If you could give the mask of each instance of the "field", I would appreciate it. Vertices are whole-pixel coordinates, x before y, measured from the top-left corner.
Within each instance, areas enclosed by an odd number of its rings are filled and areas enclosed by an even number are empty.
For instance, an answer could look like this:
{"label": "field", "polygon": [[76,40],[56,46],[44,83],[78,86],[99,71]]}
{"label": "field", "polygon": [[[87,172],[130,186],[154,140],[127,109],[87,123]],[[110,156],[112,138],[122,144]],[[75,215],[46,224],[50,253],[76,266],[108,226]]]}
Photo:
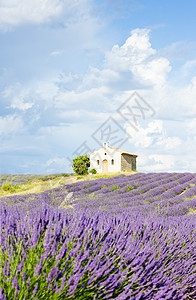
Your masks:
{"label": "field", "polygon": [[[117,176],[101,178],[95,176],[80,178],[65,175],[38,178],[29,176],[26,182],[21,175],[22,183],[11,177],[6,181],[12,181],[12,185],[3,180],[0,196],[0,252],[1,259],[0,270],[0,300],[11,299],[87,299],[119,299],[123,300],[132,299],[147,299],[151,300],[174,299],[196,299],[196,173],[137,173],[129,175],[121,174]],[[36,192],[30,192],[38,182]]]}

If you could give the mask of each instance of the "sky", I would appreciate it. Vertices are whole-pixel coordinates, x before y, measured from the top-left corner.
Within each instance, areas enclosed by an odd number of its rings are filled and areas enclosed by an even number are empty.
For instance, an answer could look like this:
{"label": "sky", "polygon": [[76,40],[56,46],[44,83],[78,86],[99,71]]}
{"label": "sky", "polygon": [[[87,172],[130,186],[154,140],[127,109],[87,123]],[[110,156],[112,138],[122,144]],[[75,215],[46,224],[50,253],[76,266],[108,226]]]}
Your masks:
{"label": "sky", "polygon": [[196,34],[195,1],[142,0],[0,0],[0,174],[45,174],[67,172],[72,172],[72,159],[79,155],[83,155],[101,147],[104,141],[108,141],[110,146],[119,148],[138,155],[137,162],[137,170],[141,172],[196,172]]}

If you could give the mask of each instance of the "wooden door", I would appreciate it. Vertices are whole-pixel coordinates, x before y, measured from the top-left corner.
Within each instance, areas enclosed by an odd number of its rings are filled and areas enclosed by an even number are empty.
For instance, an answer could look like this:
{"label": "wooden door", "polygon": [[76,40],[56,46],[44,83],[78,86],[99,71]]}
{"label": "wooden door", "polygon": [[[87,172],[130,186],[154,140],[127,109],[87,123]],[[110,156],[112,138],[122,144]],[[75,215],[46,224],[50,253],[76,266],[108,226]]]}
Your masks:
{"label": "wooden door", "polygon": [[108,161],[107,160],[103,160],[102,171],[103,173],[107,173],[108,171]]}

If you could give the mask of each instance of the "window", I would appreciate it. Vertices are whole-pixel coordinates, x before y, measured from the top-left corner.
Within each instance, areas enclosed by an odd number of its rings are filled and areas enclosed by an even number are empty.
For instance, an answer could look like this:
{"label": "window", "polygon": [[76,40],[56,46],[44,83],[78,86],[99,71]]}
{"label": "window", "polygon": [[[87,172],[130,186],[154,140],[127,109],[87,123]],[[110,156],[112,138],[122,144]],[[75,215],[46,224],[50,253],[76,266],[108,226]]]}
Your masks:
{"label": "window", "polygon": [[112,165],[114,165],[114,159],[112,159],[111,162]]}
{"label": "window", "polygon": [[97,160],[97,165],[99,165],[99,160]]}

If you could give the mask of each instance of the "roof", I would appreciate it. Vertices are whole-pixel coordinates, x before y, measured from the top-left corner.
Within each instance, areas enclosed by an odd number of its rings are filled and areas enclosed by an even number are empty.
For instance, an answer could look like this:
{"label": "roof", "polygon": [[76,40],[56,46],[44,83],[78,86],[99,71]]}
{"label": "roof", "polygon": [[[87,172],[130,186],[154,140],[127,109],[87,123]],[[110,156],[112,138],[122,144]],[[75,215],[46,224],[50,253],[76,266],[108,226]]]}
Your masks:
{"label": "roof", "polygon": [[129,152],[128,151],[113,147],[108,146],[107,148],[103,147],[100,148],[89,153],[90,154],[91,154],[101,149],[105,149],[110,148],[108,149],[117,150],[115,151],[122,153],[120,154],[125,154],[136,157],[139,155],[133,154]]}

